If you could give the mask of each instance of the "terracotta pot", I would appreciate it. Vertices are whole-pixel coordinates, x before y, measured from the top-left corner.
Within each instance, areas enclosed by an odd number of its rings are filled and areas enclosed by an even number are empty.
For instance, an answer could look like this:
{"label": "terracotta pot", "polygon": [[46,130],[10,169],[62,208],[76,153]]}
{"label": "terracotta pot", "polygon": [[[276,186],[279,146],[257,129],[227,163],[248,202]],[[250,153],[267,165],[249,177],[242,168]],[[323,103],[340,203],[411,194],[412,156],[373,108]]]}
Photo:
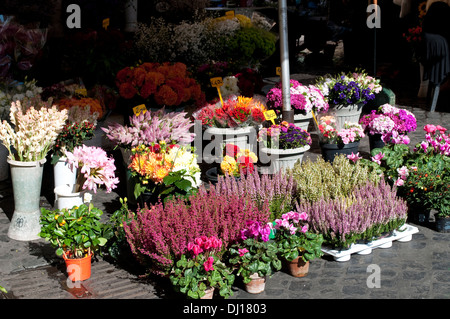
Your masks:
{"label": "terracotta pot", "polygon": [[289,274],[295,277],[303,277],[307,275],[309,270],[309,261],[305,262],[301,256],[300,256],[295,259],[291,261],[284,260],[287,267]]}
{"label": "terracotta pot", "polygon": [[83,281],[89,279],[91,275],[91,263],[92,253],[82,258],[70,258],[70,253],[62,254],[65,261],[68,275],[69,279],[73,281],[73,282],[78,281]]}
{"label": "terracotta pot", "polygon": [[199,299],[213,299],[213,296],[215,288],[214,287],[210,287],[205,290],[205,295]]}
{"label": "terracotta pot", "polygon": [[254,273],[254,274],[250,276],[251,281],[249,283],[245,284],[245,288],[248,293],[254,294],[258,294],[264,291],[265,287],[266,278],[265,277],[261,277],[256,273]]}

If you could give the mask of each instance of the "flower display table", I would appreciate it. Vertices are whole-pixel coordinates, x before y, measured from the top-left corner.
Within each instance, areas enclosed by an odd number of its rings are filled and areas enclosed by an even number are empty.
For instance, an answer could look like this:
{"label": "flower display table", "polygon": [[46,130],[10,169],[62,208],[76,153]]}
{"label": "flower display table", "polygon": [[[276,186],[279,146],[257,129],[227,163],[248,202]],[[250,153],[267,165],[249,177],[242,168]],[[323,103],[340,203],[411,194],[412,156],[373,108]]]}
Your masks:
{"label": "flower display table", "polygon": [[324,246],[322,247],[322,251],[326,254],[333,256],[335,261],[344,262],[350,260],[352,254],[366,255],[371,253],[373,249],[378,248],[390,248],[394,240],[401,242],[407,242],[412,240],[412,234],[419,232],[418,228],[407,224],[406,224],[398,230],[394,231],[392,235],[384,238],[378,239],[368,243],[364,244],[352,244],[349,249],[342,250],[338,249],[334,249]]}

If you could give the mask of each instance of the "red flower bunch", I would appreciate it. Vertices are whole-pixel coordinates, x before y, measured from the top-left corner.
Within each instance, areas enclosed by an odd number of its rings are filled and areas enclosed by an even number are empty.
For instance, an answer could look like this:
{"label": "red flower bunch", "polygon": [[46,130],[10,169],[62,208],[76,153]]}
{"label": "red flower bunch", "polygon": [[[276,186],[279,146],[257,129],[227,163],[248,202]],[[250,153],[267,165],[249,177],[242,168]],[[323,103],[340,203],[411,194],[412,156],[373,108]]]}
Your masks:
{"label": "red flower bunch", "polygon": [[235,145],[227,142],[223,150],[223,160],[220,165],[222,172],[230,175],[239,176],[241,172],[246,175],[255,172],[255,164],[258,159],[255,153],[247,149],[242,149]]}
{"label": "red flower bunch", "polygon": [[186,102],[193,101],[200,103],[204,100],[204,95],[199,84],[193,78],[189,77],[186,65],[182,63],[151,63],[147,62],[135,67],[126,67],[120,70],[116,76],[116,84],[119,90],[120,96],[126,99],[131,99],[138,96],[146,100],[153,97],[155,103],[162,106],[176,106]]}
{"label": "red flower bunch", "polygon": [[250,98],[242,96],[235,97],[235,96],[225,100],[222,105],[221,102],[214,104],[208,104],[192,114],[196,120],[200,120],[205,127],[242,127],[250,125],[257,125],[263,123],[265,120],[264,113],[266,109],[265,105],[256,98]]}
{"label": "red flower bunch", "polygon": [[422,32],[422,27],[420,26],[416,26],[418,27],[413,27],[408,29],[408,33],[403,33],[403,37],[405,38],[408,43],[414,43],[412,44],[418,43],[422,40],[422,36],[421,38]]}

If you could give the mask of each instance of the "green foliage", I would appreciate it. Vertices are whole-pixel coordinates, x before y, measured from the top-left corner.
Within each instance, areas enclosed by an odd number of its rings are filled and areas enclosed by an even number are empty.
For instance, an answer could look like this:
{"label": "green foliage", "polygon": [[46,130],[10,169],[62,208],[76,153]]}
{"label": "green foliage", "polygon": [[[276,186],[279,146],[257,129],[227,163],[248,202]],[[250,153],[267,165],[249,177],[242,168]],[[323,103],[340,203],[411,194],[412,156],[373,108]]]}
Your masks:
{"label": "green foliage", "polygon": [[184,253],[179,260],[175,264],[169,277],[176,291],[178,291],[193,299],[199,299],[205,295],[205,290],[211,287],[218,288],[220,296],[227,298],[233,294],[231,288],[234,282],[234,276],[231,270],[215,255],[211,254],[207,257],[213,257],[214,259],[213,270],[206,271],[203,264],[205,261],[205,255],[201,254],[189,259]]}
{"label": "green foliage", "polygon": [[[243,282],[246,283],[250,282],[250,276],[256,272],[261,277],[269,276],[276,271],[281,269],[281,262],[278,257],[277,245],[272,241],[260,241],[254,238],[248,238],[241,242],[237,243],[231,246],[229,250],[229,263],[237,267],[238,268],[237,275],[239,275],[243,278]],[[244,253],[241,249],[245,249],[248,250]]]}
{"label": "green foliage", "polygon": [[277,244],[277,248],[280,256],[286,260],[291,261],[295,259],[300,256],[306,262],[320,257],[324,254],[321,249],[322,247],[323,239],[322,235],[310,232],[303,233],[298,231],[294,234],[290,234],[290,232],[286,229],[281,229],[276,231],[275,236],[275,241]]}
{"label": "green foliage", "polygon": [[97,208],[95,208],[91,202],[88,206],[83,204],[78,207],[76,206],[70,209],[57,209],[53,211],[41,207],[41,218],[40,216],[41,229],[39,236],[50,242],[53,247],[57,248],[56,253],[59,257],[69,251],[74,258],[82,258],[86,253],[90,254],[98,250],[107,243],[107,239],[103,236],[105,225],[99,221],[103,212]]}
{"label": "green foliage", "polygon": [[291,171],[295,182],[297,183],[297,188],[295,197],[298,202],[307,201],[317,201],[322,197],[331,199],[350,196],[354,188],[365,184],[369,181],[377,183],[380,178],[378,173],[358,161],[356,164],[352,164],[344,155],[340,155],[335,158],[332,164],[319,157],[316,161],[307,160],[301,163],[297,163]]}

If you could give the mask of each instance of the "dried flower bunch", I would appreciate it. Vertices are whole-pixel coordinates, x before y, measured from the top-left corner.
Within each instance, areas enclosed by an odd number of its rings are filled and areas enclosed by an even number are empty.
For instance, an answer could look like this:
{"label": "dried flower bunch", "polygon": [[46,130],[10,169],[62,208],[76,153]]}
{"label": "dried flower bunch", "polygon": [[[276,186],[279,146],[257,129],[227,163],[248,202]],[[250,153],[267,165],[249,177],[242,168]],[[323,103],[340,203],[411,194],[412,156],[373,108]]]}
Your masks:
{"label": "dried flower bunch", "polygon": [[130,117],[130,125],[122,125],[115,122],[109,125],[108,128],[101,128],[105,132],[107,138],[117,145],[129,149],[136,147],[140,145],[151,146],[163,141],[167,144],[177,143],[185,145],[190,143],[194,140],[195,134],[190,132],[190,128],[194,125],[189,119],[185,117],[187,113],[183,112],[166,112],[164,108],[155,112],[147,111]]}
{"label": "dried flower bunch", "polygon": [[370,241],[386,232],[395,230],[402,226],[406,221],[408,208],[405,201],[397,196],[396,189],[392,187],[383,180],[378,183],[368,182],[364,185],[354,187],[350,195],[344,197],[328,198],[322,197],[315,201],[300,201],[297,207],[297,211],[307,211],[310,215],[308,222],[312,232],[321,233],[324,238],[324,244],[328,245],[334,248],[349,248],[351,244],[359,240]]}
{"label": "dried flower bunch", "polygon": [[[290,103],[296,114],[301,114],[305,115],[310,112],[313,111],[317,113],[327,111],[329,107],[328,103],[324,98],[320,90],[315,85],[303,85],[296,80],[292,79],[290,81]],[[278,82],[272,89],[270,89],[266,96],[267,100],[267,108],[274,109],[277,113],[281,112],[283,105],[283,100],[282,83]]]}
{"label": "dried flower bunch", "polygon": [[11,103],[19,101],[23,103],[25,99],[39,99],[43,90],[42,88],[36,85],[37,81],[35,80],[27,80],[26,77],[23,83],[16,82],[18,81],[6,80],[0,83],[0,120],[7,120],[9,119]]}
{"label": "dried flower bunch", "polygon": [[10,120],[14,128],[4,119],[0,125],[0,139],[9,151],[11,159],[19,161],[35,161],[42,160],[53,146],[58,135],[61,131],[67,118],[67,110],[60,111],[56,106],[48,107],[44,106],[44,104],[30,107],[25,110],[19,101],[11,103]]}
{"label": "dried flower bunch", "polygon": [[125,99],[131,99],[135,97],[140,97],[144,100],[148,100],[148,103],[156,105],[161,107],[165,106],[169,107],[178,105],[189,102],[202,103],[204,96],[200,86],[194,78],[190,77],[185,64],[179,62],[175,63],[152,63],[146,62],[134,67],[126,67],[120,70],[116,76],[116,84],[119,90],[119,95]]}
{"label": "dried flower bunch", "polygon": [[263,100],[257,96],[251,98],[242,96],[232,96],[222,102],[224,103],[219,102],[215,104],[207,104],[193,114],[194,119],[200,121],[204,127],[216,127],[223,128],[244,127],[254,125],[259,125],[265,121],[264,113],[266,110],[265,104],[261,101]]}
{"label": "dried flower bunch", "polygon": [[333,163],[327,162],[320,157],[315,161],[307,160],[296,164],[292,170],[292,176],[297,185],[295,197],[299,203],[306,202],[313,202],[317,201],[321,198],[332,199],[347,197],[351,196],[352,192],[355,187],[364,185],[368,181],[377,184],[380,178],[377,172],[371,170],[361,163],[352,164],[344,155],[335,156]]}

